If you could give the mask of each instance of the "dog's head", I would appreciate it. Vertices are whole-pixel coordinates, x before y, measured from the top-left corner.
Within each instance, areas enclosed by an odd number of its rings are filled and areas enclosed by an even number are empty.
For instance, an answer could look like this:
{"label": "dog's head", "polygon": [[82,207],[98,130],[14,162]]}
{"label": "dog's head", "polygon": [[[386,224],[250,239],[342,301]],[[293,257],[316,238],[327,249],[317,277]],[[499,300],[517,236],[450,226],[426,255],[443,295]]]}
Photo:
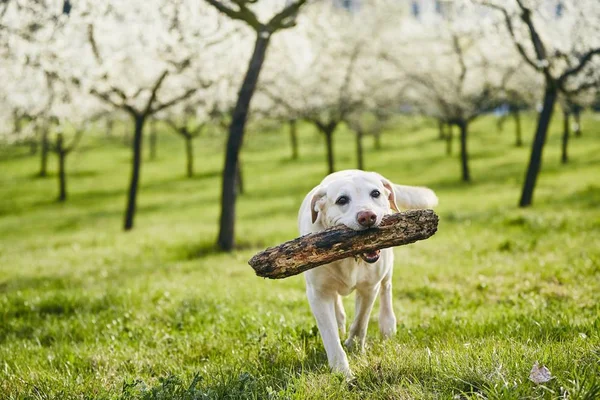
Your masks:
{"label": "dog's head", "polygon": [[311,202],[312,224],[318,220],[324,228],[342,224],[354,230],[362,230],[379,225],[385,215],[391,214],[393,210],[398,212],[395,195],[391,182],[375,173],[360,171],[344,171],[329,176],[323,181],[313,196]]}

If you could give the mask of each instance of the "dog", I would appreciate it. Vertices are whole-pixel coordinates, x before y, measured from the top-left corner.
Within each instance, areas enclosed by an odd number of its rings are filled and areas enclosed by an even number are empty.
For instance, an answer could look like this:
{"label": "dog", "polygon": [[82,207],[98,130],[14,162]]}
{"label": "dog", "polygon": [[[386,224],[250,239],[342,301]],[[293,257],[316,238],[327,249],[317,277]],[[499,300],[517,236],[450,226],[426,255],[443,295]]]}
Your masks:
{"label": "dog", "polygon": [[[349,349],[363,350],[370,314],[378,293],[380,298],[379,329],[385,339],[396,334],[396,319],[392,305],[392,278],[394,257],[392,248],[388,248],[333,262],[305,272],[306,290],[309,304],[316,321],[332,371],[341,373],[348,378],[352,378],[347,356],[340,342],[340,336],[346,335],[346,317],[341,296],[345,296],[356,290],[355,316],[344,344]],[[341,224],[358,231],[378,226],[384,216],[403,209],[415,209],[430,208],[437,205],[438,199],[433,190],[423,187],[397,185],[377,173],[358,170],[344,170],[329,175],[307,194],[299,210],[298,225],[301,236]]]}

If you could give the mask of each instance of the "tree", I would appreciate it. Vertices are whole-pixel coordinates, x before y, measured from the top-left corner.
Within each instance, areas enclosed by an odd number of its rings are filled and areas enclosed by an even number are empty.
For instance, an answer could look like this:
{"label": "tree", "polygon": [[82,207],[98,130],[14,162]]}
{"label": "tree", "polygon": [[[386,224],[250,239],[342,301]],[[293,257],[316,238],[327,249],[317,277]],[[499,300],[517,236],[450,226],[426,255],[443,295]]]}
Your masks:
{"label": "tree", "polygon": [[[198,5],[195,1],[181,0],[175,3],[166,0],[130,1],[125,4],[115,0],[105,2],[83,1],[74,4],[54,43],[54,52],[57,56],[56,69],[106,104],[129,115],[134,127],[132,146],[131,176],[127,193],[127,204],[124,219],[124,230],[133,229],[142,160],[142,146],[144,127],[150,117],[192,96],[199,88],[190,74],[199,54],[214,41],[219,42],[223,31],[222,21],[214,10],[207,6],[197,10]],[[113,39],[116,34],[119,38],[118,42]]]}
{"label": "tree", "polygon": [[545,7],[542,1],[528,2],[521,0],[513,0],[501,2],[484,1],[485,5],[499,12],[514,45],[523,60],[544,77],[544,91],[542,111],[539,115],[529,161],[519,203],[520,208],[532,205],[534,191],[541,166],[543,150],[556,101],[560,93],[569,94],[576,94],[590,87],[597,85],[597,60],[600,55],[600,4],[594,0],[566,0],[562,2],[563,10],[560,15],[548,15],[545,11]]}
{"label": "tree", "polygon": [[335,170],[334,135],[338,127],[345,122],[351,113],[363,110],[384,83],[394,87],[395,80],[385,73],[390,69],[379,64],[380,57],[378,49],[385,44],[387,30],[391,25],[390,14],[384,12],[391,10],[384,1],[378,8],[374,3],[364,2],[361,8],[360,17],[325,3],[311,5],[306,11],[301,26],[296,30],[280,36],[274,46],[276,50],[266,69],[266,79],[261,80],[261,89],[272,101],[271,107],[288,116],[289,120],[302,119],[314,125],[325,139],[327,167],[329,174]]}
{"label": "tree", "polygon": [[227,144],[222,184],[220,225],[217,244],[222,250],[231,251],[235,244],[235,229],[236,182],[239,178],[238,160],[243,140],[248,111],[265,58],[271,37],[275,32],[295,26],[295,16],[307,0],[292,0],[280,11],[275,14],[265,23],[260,21],[256,13],[251,7],[257,0],[236,0],[228,3],[217,0],[205,0],[211,5],[231,19],[241,21],[254,30],[256,34],[254,48],[239,93],[232,115]]}
{"label": "tree", "polygon": [[186,174],[189,179],[194,176],[194,161],[193,142],[202,132],[206,126],[207,122],[207,119],[200,116],[194,111],[196,111],[192,102],[185,105],[183,112],[174,113],[164,118],[164,120],[176,134],[184,139],[186,159]]}
{"label": "tree", "polygon": [[[425,27],[410,27],[413,36],[405,36],[404,48],[394,49],[386,54],[386,59],[396,66],[403,80],[407,82],[404,96],[406,101],[420,112],[459,128],[461,180],[465,182],[471,182],[468,144],[469,126],[472,121],[498,104],[503,79],[515,71],[512,65],[515,59],[509,52],[503,50],[501,37],[494,28],[479,22],[472,10],[464,10],[463,14],[439,24],[437,31],[432,31]],[[451,149],[452,133],[447,133],[447,154]]]}

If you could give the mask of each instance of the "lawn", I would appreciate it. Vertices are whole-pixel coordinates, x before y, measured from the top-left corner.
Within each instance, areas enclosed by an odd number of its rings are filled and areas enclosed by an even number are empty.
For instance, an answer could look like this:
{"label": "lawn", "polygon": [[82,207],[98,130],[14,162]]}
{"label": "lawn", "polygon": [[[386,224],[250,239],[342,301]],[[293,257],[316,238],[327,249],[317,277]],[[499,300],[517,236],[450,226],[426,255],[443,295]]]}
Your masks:
{"label": "lawn", "polygon": [[[368,332],[366,353],[349,355],[356,380],[350,384],[328,370],[325,353],[307,302],[302,276],[276,281],[257,278],[245,261],[262,248],[296,237],[296,212],[306,192],[319,182],[326,170],[323,140],[309,125],[301,126],[301,159],[291,162],[287,132],[250,132],[242,154],[246,191],[238,201],[237,232],[239,251],[226,255],[215,251],[223,146],[223,136],[201,137],[196,143],[196,178],[185,178],[184,143],[171,132],[160,132],[157,161],[144,160],[136,228],[127,234],[121,231],[131,152],[118,139],[91,132],[68,160],[69,200],[57,204],[57,177],[36,178],[39,161],[24,149],[0,149],[0,398],[199,399],[208,398],[303,399],[552,398],[600,399],[600,117],[590,114],[585,116],[583,137],[571,139],[571,163],[560,165],[560,115],[555,118],[545,150],[543,167],[532,208],[517,208],[533,127],[532,117],[525,121],[526,147],[516,149],[510,122],[498,134],[492,116],[476,121],[470,133],[473,184],[460,183],[458,155],[447,157],[434,123],[407,117],[383,137],[383,149],[376,151],[367,138],[366,166],[399,183],[430,186],[439,196],[439,232],[429,240],[395,249],[394,304],[399,323],[397,337],[384,342],[378,335],[376,305]],[[355,167],[353,136],[342,129],[336,136],[337,169]],[[528,380],[529,372],[536,361],[547,366],[554,378],[541,386]],[[344,300],[349,319],[353,318],[353,296]]]}

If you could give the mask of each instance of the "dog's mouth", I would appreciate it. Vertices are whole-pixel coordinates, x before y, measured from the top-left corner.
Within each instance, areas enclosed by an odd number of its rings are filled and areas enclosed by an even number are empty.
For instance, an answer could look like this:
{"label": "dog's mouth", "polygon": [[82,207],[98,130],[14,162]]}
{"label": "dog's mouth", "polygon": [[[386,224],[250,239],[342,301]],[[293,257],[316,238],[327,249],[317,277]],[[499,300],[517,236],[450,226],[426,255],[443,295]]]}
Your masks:
{"label": "dog's mouth", "polygon": [[360,254],[360,256],[365,262],[370,263],[374,263],[378,261],[380,257],[380,250],[374,250],[374,251],[363,253]]}

